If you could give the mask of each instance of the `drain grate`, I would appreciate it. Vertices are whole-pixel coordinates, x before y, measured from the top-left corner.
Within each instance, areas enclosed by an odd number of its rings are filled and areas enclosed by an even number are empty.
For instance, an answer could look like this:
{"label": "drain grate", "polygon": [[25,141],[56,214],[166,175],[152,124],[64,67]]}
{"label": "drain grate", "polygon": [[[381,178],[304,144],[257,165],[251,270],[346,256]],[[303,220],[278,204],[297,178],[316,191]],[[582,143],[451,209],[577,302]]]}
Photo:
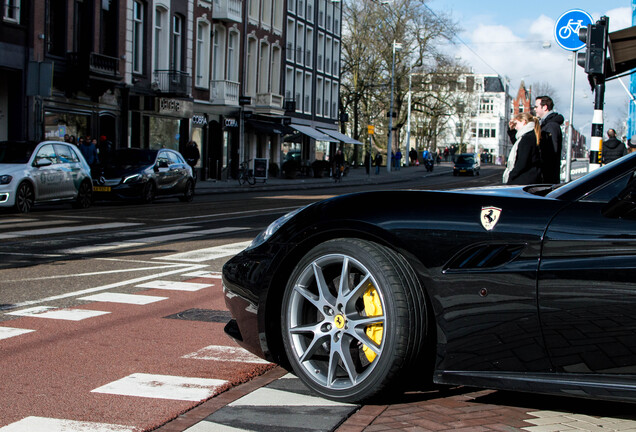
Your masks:
{"label": "drain grate", "polygon": [[213,322],[222,323],[226,323],[231,320],[232,316],[228,311],[218,310],[199,309],[193,308],[195,309],[190,309],[165,317],[168,319],[177,319],[193,321]]}

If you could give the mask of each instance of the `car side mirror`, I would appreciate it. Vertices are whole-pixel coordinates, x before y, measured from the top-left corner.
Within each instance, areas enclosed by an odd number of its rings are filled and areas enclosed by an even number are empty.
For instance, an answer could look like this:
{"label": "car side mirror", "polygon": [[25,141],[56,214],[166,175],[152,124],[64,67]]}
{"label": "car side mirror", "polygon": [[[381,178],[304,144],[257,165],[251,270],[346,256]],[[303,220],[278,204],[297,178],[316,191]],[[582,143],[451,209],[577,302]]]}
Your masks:
{"label": "car side mirror", "polygon": [[36,160],[33,165],[34,166],[38,168],[52,165],[52,161],[50,159],[46,159],[44,158],[42,159]]}
{"label": "car side mirror", "polygon": [[636,219],[636,191],[633,185],[630,185],[618,195],[618,196],[611,200],[603,211],[603,216],[613,218]]}

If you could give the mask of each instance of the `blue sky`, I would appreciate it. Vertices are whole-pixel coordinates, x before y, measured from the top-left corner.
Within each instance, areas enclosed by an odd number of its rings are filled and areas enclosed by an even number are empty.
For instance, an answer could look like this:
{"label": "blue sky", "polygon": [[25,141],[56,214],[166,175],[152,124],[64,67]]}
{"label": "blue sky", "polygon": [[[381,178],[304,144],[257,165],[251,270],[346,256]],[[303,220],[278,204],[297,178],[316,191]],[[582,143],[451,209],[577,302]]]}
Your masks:
{"label": "blue sky", "polygon": [[[556,91],[557,110],[569,118],[572,70],[571,53],[558,46],[554,41],[553,32],[556,20],[565,12],[572,9],[581,9],[591,14],[596,21],[602,14],[610,17],[610,32],[632,26],[631,0],[610,0],[600,1],[582,0],[574,1],[506,2],[491,0],[430,0],[427,4],[434,11],[449,14],[461,26],[460,41],[447,47],[448,52],[473,68],[474,73],[497,73],[509,78],[511,93],[515,94],[522,80],[527,85],[544,82],[550,84]],[[582,68],[577,66],[574,116],[573,125],[589,136],[589,123],[591,119],[594,99]],[[627,113],[628,95],[617,80],[607,83],[605,113],[605,131],[610,127],[619,128]],[[629,87],[629,78],[623,78],[623,82]],[[546,41],[550,42],[550,48],[543,48]]]}

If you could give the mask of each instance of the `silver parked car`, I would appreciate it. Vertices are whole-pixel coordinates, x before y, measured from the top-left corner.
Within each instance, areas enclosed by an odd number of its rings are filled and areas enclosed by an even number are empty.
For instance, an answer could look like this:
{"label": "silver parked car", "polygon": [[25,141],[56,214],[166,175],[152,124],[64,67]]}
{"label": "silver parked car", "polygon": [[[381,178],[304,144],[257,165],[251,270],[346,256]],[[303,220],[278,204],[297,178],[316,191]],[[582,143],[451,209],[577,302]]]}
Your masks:
{"label": "silver parked car", "polygon": [[71,200],[76,208],[88,208],[92,202],[92,185],[90,168],[77,147],[71,144],[57,141],[46,141],[38,144],[25,142],[3,141],[0,145],[0,207],[14,207],[18,212],[25,213],[29,212],[35,203]]}

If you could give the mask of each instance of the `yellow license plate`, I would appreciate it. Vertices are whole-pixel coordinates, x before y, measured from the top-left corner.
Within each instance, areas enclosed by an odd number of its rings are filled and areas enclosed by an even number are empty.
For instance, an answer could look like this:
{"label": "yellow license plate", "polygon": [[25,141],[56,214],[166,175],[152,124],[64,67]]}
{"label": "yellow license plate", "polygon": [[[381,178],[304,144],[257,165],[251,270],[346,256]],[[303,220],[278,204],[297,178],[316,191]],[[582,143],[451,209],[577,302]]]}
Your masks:
{"label": "yellow license plate", "polygon": [[93,191],[98,192],[109,192],[111,191],[111,187],[101,186],[93,186]]}
{"label": "yellow license plate", "polygon": [[466,172],[468,171],[465,169],[461,169],[460,172],[463,172],[461,173]]}

